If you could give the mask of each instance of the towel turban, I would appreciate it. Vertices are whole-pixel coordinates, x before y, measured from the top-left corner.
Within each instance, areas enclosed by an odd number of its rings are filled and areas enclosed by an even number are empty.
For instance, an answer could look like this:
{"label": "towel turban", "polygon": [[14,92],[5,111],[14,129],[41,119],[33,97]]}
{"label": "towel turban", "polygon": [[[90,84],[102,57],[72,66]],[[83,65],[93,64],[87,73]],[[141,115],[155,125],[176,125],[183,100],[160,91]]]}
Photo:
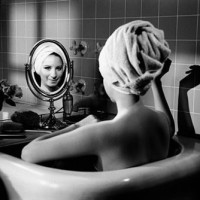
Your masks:
{"label": "towel turban", "polygon": [[65,55],[61,48],[57,45],[53,43],[49,42],[47,42],[42,44],[35,50],[32,60],[32,65],[33,63],[34,68],[33,68],[36,73],[40,75],[41,67],[44,61],[50,54],[55,53],[59,55],[62,60],[63,64],[63,70],[67,63],[67,61]]}
{"label": "towel turban", "polygon": [[100,72],[104,79],[110,82],[115,89],[123,93],[128,94],[144,95],[151,85],[151,81],[155,78],[156,72],[162,68],[166,59],[171,52],[167,43],[164,38],[164,32],[154,27],[150,22],[146,21],[136,20],[121,26],[115,30],[111,36],[109,37],[101,51],[99,57],[99,68]]}

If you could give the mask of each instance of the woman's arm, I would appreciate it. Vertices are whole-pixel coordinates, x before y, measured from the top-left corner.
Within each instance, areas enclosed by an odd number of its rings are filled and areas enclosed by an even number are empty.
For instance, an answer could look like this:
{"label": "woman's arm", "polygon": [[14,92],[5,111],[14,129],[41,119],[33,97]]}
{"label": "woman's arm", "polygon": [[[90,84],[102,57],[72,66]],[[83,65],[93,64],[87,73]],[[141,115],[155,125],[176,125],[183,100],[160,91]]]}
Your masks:
{"label": "woman's arm", "polygon": [[69,132],[66,134],[61,134],[51,138],[45,139],[40,138],[33,141],[23,148],[21,158],[29,162],[35,163],[53,160],[65,158],[69,158],[78,156],[89,155],[97,155],[101,140],[99,139],[105,131],[106,126],[105,122],[99,122],[101,123],[96,123],[81,127]]}
{"label": "woman's arm", "polygon": [[167,59],[162,70],[162,71],[159,72],[153,81],[152,85],[152,89],[154,98],[155,109],[164,113],[165,113],[168,119],[170,124],[170,127],[171,137],[174,133],[175,129],[174,120],[171,113],[170,109],[167,102],[162,88],[162,84],[161,79],[163,75],[167,72],[168,72],[169,68],[171,64],[171,60]]}
{"label": "woman's arm", "polygon": [[39,137],[36,139],[34,140],[36,141],[48,139],[53,137],[56,136],[67,133],[76,129],[83,126],[90,124],[97,123],[98,121],[98,120],[94,115],[90,115],[80,121],[69,126],[65,128],[54,132],[47,135],[46,135]]}

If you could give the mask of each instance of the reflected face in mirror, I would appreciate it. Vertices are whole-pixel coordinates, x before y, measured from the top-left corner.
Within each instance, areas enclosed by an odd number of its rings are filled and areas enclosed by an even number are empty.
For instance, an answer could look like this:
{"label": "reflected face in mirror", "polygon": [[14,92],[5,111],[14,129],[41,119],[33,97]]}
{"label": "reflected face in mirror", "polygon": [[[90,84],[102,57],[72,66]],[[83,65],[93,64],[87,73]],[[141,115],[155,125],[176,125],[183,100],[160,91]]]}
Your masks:
{"label": "reflected face in mirror", "polygon": [[64,73],[64,69],[62,60],[58,54],[54,53],[53,53],[46,57],[41,66],[40,74],[41,82],[41,89],[45,91],[49,91],[52,92],[60,88],[58,87]]}

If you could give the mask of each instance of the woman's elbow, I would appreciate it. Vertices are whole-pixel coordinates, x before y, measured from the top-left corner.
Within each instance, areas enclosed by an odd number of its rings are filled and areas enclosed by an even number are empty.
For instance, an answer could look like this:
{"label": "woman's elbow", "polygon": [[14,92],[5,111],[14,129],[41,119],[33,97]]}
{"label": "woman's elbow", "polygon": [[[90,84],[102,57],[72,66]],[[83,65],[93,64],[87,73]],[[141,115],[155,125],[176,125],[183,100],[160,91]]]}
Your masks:
{"label": "woman's elbow", "polygon": [[28,145],[26,146],[22,149],[21,156],[21,158],[25,161],[29,162],[34,163],[36,162],[34,156],[35,158],[34,153],[34,152],[32,148]]}

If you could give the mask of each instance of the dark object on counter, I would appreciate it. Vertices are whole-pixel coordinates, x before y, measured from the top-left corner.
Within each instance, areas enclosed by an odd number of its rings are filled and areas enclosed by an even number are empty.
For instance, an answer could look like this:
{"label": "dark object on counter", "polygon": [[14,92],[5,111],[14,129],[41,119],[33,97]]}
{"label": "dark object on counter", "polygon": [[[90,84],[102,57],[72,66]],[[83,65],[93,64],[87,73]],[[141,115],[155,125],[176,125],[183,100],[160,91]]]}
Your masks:
{"label": "dark object on counter", "polygon": [[15,122],[3,122],[2,124],[1,122],[0,129],[0,134],[2,133],[6,133],[13,134],[20,133],[24,132],[24,128],[23,124]]}
{"label": "dark object on counter", "polygon": [[11,116],[11,120],[14,122],[17,122],[23,124],[24,128],[27,129],[37,129],[39,126],[40,120],[40,116],[36,113],[32,111],[18,111],[14,112]]}

